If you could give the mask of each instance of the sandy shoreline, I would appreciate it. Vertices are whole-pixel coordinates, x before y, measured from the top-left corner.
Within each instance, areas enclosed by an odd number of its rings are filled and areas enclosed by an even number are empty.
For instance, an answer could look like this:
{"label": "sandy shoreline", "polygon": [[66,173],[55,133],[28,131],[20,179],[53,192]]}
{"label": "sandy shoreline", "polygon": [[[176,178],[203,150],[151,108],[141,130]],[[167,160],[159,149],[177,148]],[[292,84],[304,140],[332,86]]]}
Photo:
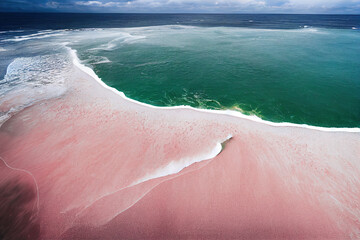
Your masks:
{"label": "sandy shoreline", "polygon": [[285,122],[279,123],[264,120],[256,116],[252,115],[251,116],[243,114],[237,111],[229,110],[220,110],[200,109],[187,106],[159,107],[137,101],[127,97],[121,92],[114,88],[108,86],[95,74],[93,70],[86,66],[82,64],[76,54],[76,51],[70,48],[68,48],[73,59],[73,63],[81,70],[86,73],[99,83],[103,87],[110,90],[114,93],[127,100],[138,104],[152,108],[165,109],[190,109],[196,111],[225,115],[229,116],[233,116],[258,122],[272,126],[285,127],[300,127],[315,130],[333,132],[360,132],[360,128],[347,128],[323,127],[313,126],[305,124],[297,124]]}
{"label": "sandy shoreline", "polygon": [[[284,123],[271,123],[230,111],[195,110],[189,107],[158,108],[127,99],[114,89],[109,88],[74,57],[75,66],[68,82],[68,90],[62,97],[38,103],[19,112],[4,123],[0,128],[0,155],[11,167],[30,171],[38,183],[40,239],[63,239],[100,238],[107,239],[132,238],[136,239],[183,238],[310,238],[360,238],[360,212],[358,208],[360,191],[360,137],[358,128],[344,129],[321,128]],[[230,134],[231,139],[220,154],[211,154],[218,144],[226,140]],[[165,168],[170,165],[178,168],[188,166],[178,173],[173,169]],[[1,183],[10,180],[16,181],[16,177],[2,177]],[[196,163],[194,156],[201,156],[200,162]],[[1,171],[10,171],[6,166],[2,166]],[[168,173],[157,174],[159,169]]]}

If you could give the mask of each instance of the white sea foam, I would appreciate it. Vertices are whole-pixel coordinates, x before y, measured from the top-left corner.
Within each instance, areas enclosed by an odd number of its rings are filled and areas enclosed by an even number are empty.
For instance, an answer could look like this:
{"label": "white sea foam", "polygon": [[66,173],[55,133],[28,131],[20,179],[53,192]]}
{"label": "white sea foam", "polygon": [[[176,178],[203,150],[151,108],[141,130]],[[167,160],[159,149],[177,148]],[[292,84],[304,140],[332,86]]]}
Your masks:
{"label": "white sea foam", "polygon": [[0,31],[0,34],[10,33],[23,32],[25,31],[23,30],[10,30],[8,31]]}
{"label": "white sea foam", "polygon": [[291,127],[311,129],[313,130],[329,132],[349,132],[358,133],[360,132],[360,128],[332,128],[313,126],[305,124],[299,124],[283,122],[279,123],[272,122],[264,120],[256,116],[252,115],[246,115],[241,113],[237,111],[229,110],[221,110],[199,109],[188,106],[159,107],[137,101],[126,97],[124,93],[117,90],[117,89],[110,87],[103,82],[95,73],[92,69],[82,64],[76,53],[76,50],[67,47],[69,50],[73,60],[73,64],[81,70],[89,75],[101,85],[105,88],[109,90],[123,98],[131,102],[148,107],[152,108],[163,109],[191,109],[195,111],[217,114],[230,116],[242,118],[276,127]]}
{"label": "white sea foam", "polygon": [[0,47],[0,52],[4,52],[7,51],[5,48]]}
{"label": "white sea foam", "polygon": [[0,105],[1,109],[0,114],[0,126],[8,119],[17,112],[40,101],[60,96],[66,92],[65,80],[67,77],[68,71],[72,66],[70,61],[66,59],[68,55],[62,54],[54,54],[50,55],[46,55],[24,58],[17,58],[12,62],[9,65],[4,79],[0,80]]}
{"label": "white sea foam", "polygon": [[119,46],[121,44],[128,43],[126,44],[132,43],[138,40],[140,40],[146,38],[146,36],[138,35],[133,35],[129,33],[125,32],[118,32],[118,33],[120,36],[106,43],[94,48],[89,49],[89,51],[104,50],[108,50],[106,51],[112,50]]}
{"label": "white sea foam", "polygon": [[233,136],[231,134],[226,137],[226,138],[215,145],[215,147],[210,150],[210,151],[197,156],[193,156],[185,158],[178,160],[174,160],[169,163],[165,166],[159,168],[152,173],[149,174],[138,180],[129,186],[132,186],[149,180],[171,175],[178,173],[187,167],[195,163],[211,159],[217,156],[222,150],[223,149],[222,144],[228,140]]}
{"label": "white sea foam", "polygon": [[51,55],[46,55],[30,57],[23,57],[17,58],[12,62],[8,65],[6,74],[2,82],[9,83],[29,83],[34,84],[45,85],[49,83],[58,83],[63,84],[65,79],[62,74],[65,68],[70,67],[69,63],[65,56],[61,54],[53,54]]}
{"label": "white sea foam", "polygon": [[111,62],[108,58],[104,57],[104,60],[93,63],[94,64],[99,64],[110,63]]}
{"label": "white sea foam", "polygon": [[20,36],[14,36],[16,37],[9,39],[5,39],[1,41],[4,42],[18,42],[27,40],[40,39],[51,37],[64,35],[64,32],[68,30],[57,30],[51,31],[53,30],[49,30],[47,31],[41,31],[37,33]]}
{"label": "white sea foam", "polygon": [[103,56],[98,56],[90,55],[88,59],[84,60],[84,63],[89,63],[87,64],[94,65],[107,63],[111,63],[111,59],[110,61],[107,57]]}
{"label": "white sea foam", "polygon": [[9,119],[10,119],[12,115],[10,111],[5,113],[0,112],[0,127]]}

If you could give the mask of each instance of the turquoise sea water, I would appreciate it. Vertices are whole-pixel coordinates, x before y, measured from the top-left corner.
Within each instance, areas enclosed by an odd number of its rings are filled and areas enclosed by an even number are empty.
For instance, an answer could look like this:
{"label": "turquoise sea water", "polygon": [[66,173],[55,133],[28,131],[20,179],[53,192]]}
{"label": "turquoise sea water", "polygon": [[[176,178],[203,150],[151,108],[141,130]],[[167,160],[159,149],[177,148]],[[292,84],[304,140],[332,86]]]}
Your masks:
{"label": "turquoise sea water", "polygon": [[222,109],[231,109],[241,111],[247,114],[254,114],[264,119],[276,122],[288,122],[330,127],[360,127],[360,31],[348,29],[305,28],[284,30],[219,27],[162,26],[158,27],[132,28],[97,30],[95,38],[80,38],[70,46],[77,49],[80,59],[93,68],[97,75],[107,84],[125,93],[128,97],[158,106],[167,106],[188,105],[199,108]]}
{"label": "turquoise sea water", "polygon": [[261,118],[275,122],[288,122],[327,127],[360,127],[360,15],[287,15],[263,14],[63,14],[6,13],[0,15],[0,77],[0,104],[11,99],[20,99],[19,106],[14,106],[10,109],[4,108],[0,110],[0,119],[4,116],[8,116],[8,111],[17,111],[34,103],[61,96],[67,90],[65,81],[72,66],[71,57],[66,46],[76,49],[79,57],[85,65],[90,66],[105,83],[123,92],[130,98],[158,106],[168,106],[189,105],[197,108],[218,109],[230,109],[248,114],[255,114]]}

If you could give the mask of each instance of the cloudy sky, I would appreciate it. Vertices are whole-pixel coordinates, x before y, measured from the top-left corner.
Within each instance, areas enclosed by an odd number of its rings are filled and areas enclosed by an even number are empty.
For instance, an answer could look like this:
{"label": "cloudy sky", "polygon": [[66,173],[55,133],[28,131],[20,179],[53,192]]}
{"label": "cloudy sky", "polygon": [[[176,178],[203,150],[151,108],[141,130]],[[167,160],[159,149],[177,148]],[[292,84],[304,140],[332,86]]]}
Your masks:
{"label": "cloudy sky", "polygon": [[120,12],[124,13],[129,12],[160,13],[164,12],[175,13],[268,13],[337,13],[360,14],[360,0],[89,0],[91,1],[83,0],[0,0],[0,11],[15,11],[68,12]]}

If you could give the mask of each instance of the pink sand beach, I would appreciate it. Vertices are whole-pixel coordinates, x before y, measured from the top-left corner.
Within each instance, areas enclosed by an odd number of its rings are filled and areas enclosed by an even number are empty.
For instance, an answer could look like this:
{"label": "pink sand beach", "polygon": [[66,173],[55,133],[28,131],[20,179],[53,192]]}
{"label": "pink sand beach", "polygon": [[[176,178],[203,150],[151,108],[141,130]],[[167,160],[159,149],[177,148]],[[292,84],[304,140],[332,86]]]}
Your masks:
{"label": "pink sand beach", "polygon": [[[42,239],[359,239],[360,233],[360,132],[343,129],[330,129],[314,128],[292,124],[270,124],[264,121],[223,111],[198,110],[187,107],[159,108],[137,103],[104,86],[89,69],[81,68],[76,64],[72,70],[71,79],[67,79],[68,91],[61,97],[39,102],[15,114],[0,126],[0,184],[16,183],[28,192],[29,198],[22,210],[32,216],[28,220],[33,228],[24,230],[29,238],[36,234]],[[6,101],[0,108],[7,108],[6,104],[12,104]]]}

